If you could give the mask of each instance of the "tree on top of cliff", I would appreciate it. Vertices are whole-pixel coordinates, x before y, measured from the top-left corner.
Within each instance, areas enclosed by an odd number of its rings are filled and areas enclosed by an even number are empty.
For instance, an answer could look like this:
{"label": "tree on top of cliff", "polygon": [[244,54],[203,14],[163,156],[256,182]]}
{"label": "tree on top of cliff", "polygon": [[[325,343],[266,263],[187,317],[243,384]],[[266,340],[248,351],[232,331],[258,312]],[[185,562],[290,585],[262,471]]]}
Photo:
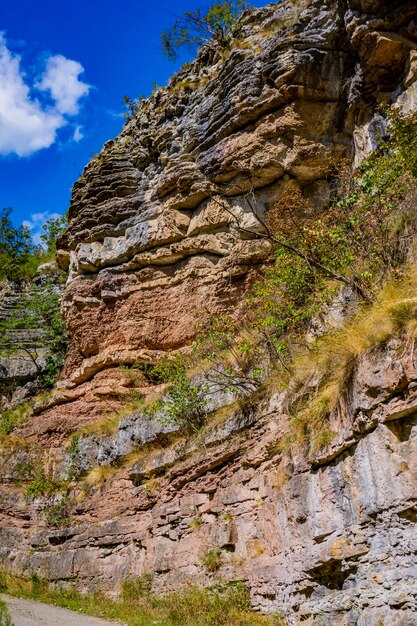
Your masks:
{"label": "tree on top of cliff", "polygon": [[68,215],[64,214],[56,217],[49,218],[42,227],[42,232],[40,237],[44,251],[44,258],[41,260],[45,261],[49,258],[53,259],[55,257],[56,249],[56,242],[58,238],[65,230],[68,224]]}
{"label": "tree on top of cliff", "polygon": [[241,15],[251,6],[244,0],[224,0],[216,2],[207,9],[199,8],[193,11],[187,11],[182,18],[176,19],[172,27],[161,34],[162,52],[169,60],[176,60],[179,49],[184,47],[192,51],[203,43],[211,42],[225,49],[229,44],[232,36],[235,32]]}

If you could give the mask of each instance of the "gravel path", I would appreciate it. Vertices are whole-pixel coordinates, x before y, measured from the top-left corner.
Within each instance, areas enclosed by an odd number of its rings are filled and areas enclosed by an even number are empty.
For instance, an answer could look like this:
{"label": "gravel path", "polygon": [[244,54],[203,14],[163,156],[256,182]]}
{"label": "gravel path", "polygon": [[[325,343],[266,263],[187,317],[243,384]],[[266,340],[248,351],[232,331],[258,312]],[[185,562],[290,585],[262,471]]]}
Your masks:
{"label": "gravel path", "polygon": [[87,616],[65,609],[28,600],[2,595],[2,598],[8,606],[13,622],[14,626],[115,626],[115,622],[109,622],[96,618]]}

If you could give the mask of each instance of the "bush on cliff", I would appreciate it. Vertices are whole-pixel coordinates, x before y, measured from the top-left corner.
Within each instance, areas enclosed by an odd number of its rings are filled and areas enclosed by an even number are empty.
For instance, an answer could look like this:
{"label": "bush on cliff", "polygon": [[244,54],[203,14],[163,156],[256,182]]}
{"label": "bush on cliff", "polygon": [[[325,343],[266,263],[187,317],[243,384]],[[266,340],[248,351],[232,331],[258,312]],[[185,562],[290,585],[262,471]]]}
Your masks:
{"label": "bush on cliff", "polygon": [[226,48],[229,44],[234,33],[235,35],[239,20],[244,11],[249,8],[249,4],[244,0],[220,0],[205,10],[198,8],[193,11],[186,11],[182,18],[176,19],[172,27],[161,34],[162,54],[171,60],[176,60],[179,49],[184,47],[192,51],[203,43],[210,43],[221,48]]}
{"label": "bush on cliff", "polygon": [[255,284],[248,299],[247,314],[253,327],[257,329],[267,344],[273,359],[286,362],[291,358],[289,346],[303,342],[312,318],[325,310],[340,290],[340,285],[345,285],[366,304],[371,303],[389,273],[399,271],[417,227],[415,214],[417,161],[417,113],[406,118],[397,112],[389,114],[390,141],[386,142],[349,177],[343,174],[339,179],[339,192],[328,209],[318,214],[296,185],[290,185],[267,215],[267,222],[253,212],[265,229],[264,236],[270,240],[275,250],[275,261]]}
{"label": "bush on cliff", "polygon": [[144,411],[148,417],[155,418],[164,425],[182,428],[191,433],[196,433],[204,424],[206,415],[207,395],[207,387],[193,382],[187,374],[187,363],[183,356],[179,355],[171,360],[163,359],[153,368],[152,373],[153,377],[160,381],[167,384],[167,393],[163,398],[147,406]]}
{"label": "bush on cliff", "polygon": [[[247,354],[261,354],[263,345],[269,353],[269,362],[278,366],[281,382],[293,384],[298,375],[299,363],[313,360],[329,331],[324,316],[331,311],[336,297],[357,298],[366,316],[386,294],[382,289],[391,276],[388,292],[414,295],[408,269],[404,277],[404,263],[417,232],[417,223],[415,214],[417,163],[417,113],[407,117],[392,111],[388,116],[388,130],[391,136],[352,174],[339,171],[335,196],[330,206],[320,213],[312,207],[297,185],[289,185],[265,218],[257,214],[254,191],[250,184],[250,171],[247,175],[249,190],[242,197],[263,228],[263,236],[271,241],[275,259],[253,286],[247,298],[245,311],[240,311],[239,322],[229,319],[229,328],[236,328],[227,337],[227,343],[235,352],[242,344]],[[345,380],[361,352],[376,343],[370,340],[360,342],[359,348],[342,343],[344,347],[336,351],[329,349],[340,345],[339,338],[333,334],[327,351],[335,356],[334,367],[318,363],[298,384],[307,388],[297,407],[291,406],[293,439],[309,441],[314,449],[327,443],[332,436],[325,419],[340,397]],[[208,326],[214,329],[214,341],[209,332],[210,361],[219,369],[224,360],[223,321],[219,317],[214,323],[210,320],[197,324],[197,332]],[[386,338],[384,329],[388,326],[394,332],[390,310],[383,308],[383,319],[378,318],[379,333],[372,331],[371,336]],[[233,216],[236,227],[247,235],[249,231]],[[410,307],[407,324],[415,319],[415,307]],[[242,370],[245,377],[250,370],[246,367]],[[229,373],[236,376],[239,366]],[[333,368],[335,375],[328,377]],[[237,364],[242,356],[238,354]]]}

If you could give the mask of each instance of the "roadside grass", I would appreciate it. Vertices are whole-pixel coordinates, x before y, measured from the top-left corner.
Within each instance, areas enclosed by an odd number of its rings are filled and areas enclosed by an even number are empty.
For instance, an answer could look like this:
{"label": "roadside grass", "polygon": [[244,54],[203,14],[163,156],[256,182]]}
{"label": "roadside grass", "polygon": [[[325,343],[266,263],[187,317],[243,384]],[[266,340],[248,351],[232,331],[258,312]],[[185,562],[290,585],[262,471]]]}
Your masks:
{"label": "roadside grass", "polygon": [[12,621],[6,604],[0,598],[0,626],[13,626],[13,622]]}
{"label": "roadside grass", "polygon": [[[125,581],[122,587],[122,592],[118,598],[110,598],[100,592],[81,594],[73,588],[65,589],[54,589],[35,573],[26,579],[13,576],[3,571],[0,575],[0,590],[14,596],[26,598],[67,608],[77,612],[120,622],[129,626],[284,626],[285,622],[280,615],[268,616],[251,611],[249,592],[243,583],[223,585],[218,584],[206,589],[190,586],[180,591],[157,595],[151,592],[152,574],[145,574],[138,578]],[[12,626],[5,621],[4,626]]]}

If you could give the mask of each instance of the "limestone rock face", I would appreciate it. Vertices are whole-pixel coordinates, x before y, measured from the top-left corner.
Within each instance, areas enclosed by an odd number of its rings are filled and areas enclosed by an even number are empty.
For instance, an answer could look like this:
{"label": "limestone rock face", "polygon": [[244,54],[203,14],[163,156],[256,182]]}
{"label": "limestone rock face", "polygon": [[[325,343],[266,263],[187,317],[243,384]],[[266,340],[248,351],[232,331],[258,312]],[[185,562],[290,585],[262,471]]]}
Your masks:
{"label": "limestone rock face", "polygon": [[[243,406],[232,396],[215,395],[211,401],[221,412],[200,438],[187,438],[137,409],[117,415],[133,388],[145,395],[156,390],[156,382],[144,379],[139,390],[121,364],[150,363],[170,351],[185,348],[193,341],[198,315],[238,314],[242,297],[272,253],[253,210],[263,217],[289,185],[298,186],[318,210],[328,206],[335,169],[345,160],[360,162],[376,145],[386,126],[378,105],[391,104],[412,112],[417,106],[417,7],[414,0],[285,0],[244,16],[241,36],[227,52],[203,48],[194,61],[148,99],[115,140],[107,143],[74,186],[68,230],[59,242],[58,260],[68,273],[62,306],[72,339],[63,378],[52,396],[34,407],[34,416],[18,433],[32,445],[0,450],[0,558],[15,571],[37,571],[61,585],[76,579],[82,588],[117,589],[123,579],[154,571],[156,591],[189,583],[207,585],[222,581],[245,580],[250,587],[254,606],[263,611],[283,610],[290,625],[363,626],[416,624],[417,602],[417,424],[417,376],[414,348],[395,337],[380,349],[364,354],[352,376],[345,403],[329,417],[335,440],[313,458],[295,458],[292,466],[284,466],[278,447],[289,426],[282,393]],[[47,449],[45,472],[75,483],[71,503],[62,505],[58,495],[41,495],[28,502],[16,485],[21,473]],[[221,550],[221,567],[214,574],[203,567],[204,553],[213,547]],[[90,426],[103,416],[110,421],[99,431]],[[88,489],[75,481],[89,475]],[[51,509],[65,518],[51,521]]]}
{"label": "limestone rock face", "polygon": [[[58,257],[70,274],[63,301],[65,314],[73,339],[65,374],[76,382],[92,377],[98,370],[121,361],[120,351],[133,351],[135,359],[153,359],[162,352],[182,347],[192,341],[196,316],[201,310],[213,315],[236,306],[258,267],[268,259],[269,246],[255,235],[260,225],[252,214],[245,193],[253,190],[252,204],[260,215],[273,206],[289,182],[296,182],[318,207],[325,206],[329,197],[329,179],[342,159],[351,159],[354,152],[354,129],[371,121],[377,103],[393,100],[401,93],[417,38],[414,3],[358,1],[331,0],[307,2],[303,0],[267,6],[244,18],[243,36],[226,53],[204,48],[194,62],[174,77],[167,87],[156,91],[114,141],[110,141],[85,169],[82,177],[74,186],[68,231],[61,241]],[[368,134],[376,131],[365,126],[362,153],[370,152],[374,144]],[[255,234],[243,233],[236,228],[237,222]]]}
{"label": "limestone rock face", "polygon": [[[337,436],[325,453],[308,459],[295,459],[293,468],[284,466],[277,450],[288,423],[279,394],[257,406],[233,407],[223,419],[209,427],[200,441],[177,439],[165,428],[150,423],[134,413],[120,421],[115,435],[84,434],[66,455],[61,476],[95,467],[116,467],[135,444],[139,456],[125,469],[116,470],[112,480],[98,482],[71,507],[70,523],[56,526],[45,524],[44,511],[60,502],[54,496],[33,498],[29,505],[14,486],[20,466],[30,460],[30,449],[12,454],[6,448],[1,454],[0,558],[16,571],[38,571],[57,583],[77,579],[82,588],[117,589],[123,579],[154,571],[156,589],[174,588],[190,582],[206,585],[221,581],[245,580],[250,587],[254,606],[264,611],[283,610],[290,624],[322,624],[326,626],[415,624],[417,597],[417,509],[417,373],[413,349],[394,337],[386,347],[363,354],[346,394],[350,401],[329,418]],[[212,574],[201,563],[205,552],[213,547],[221,550],[221,568]]]}

